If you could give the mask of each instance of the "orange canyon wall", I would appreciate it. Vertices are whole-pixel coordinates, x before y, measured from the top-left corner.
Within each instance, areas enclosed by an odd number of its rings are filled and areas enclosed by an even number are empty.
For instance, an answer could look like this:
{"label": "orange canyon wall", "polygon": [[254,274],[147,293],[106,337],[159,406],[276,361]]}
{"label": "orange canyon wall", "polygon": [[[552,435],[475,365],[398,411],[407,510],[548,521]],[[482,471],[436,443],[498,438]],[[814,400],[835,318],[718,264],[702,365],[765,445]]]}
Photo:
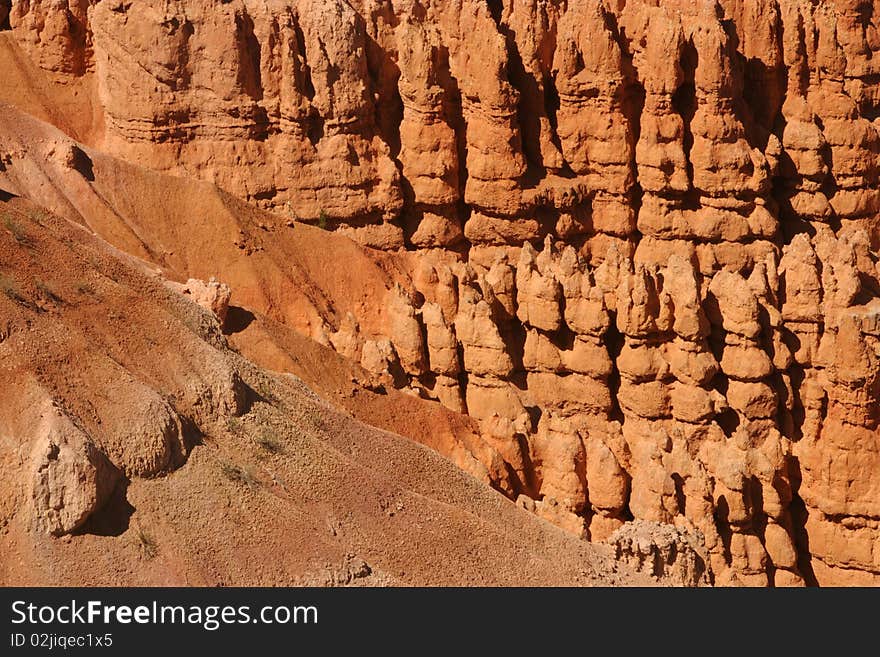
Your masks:
{"label": "orange canyon wall", "polygon": [[313,336],[405,387],[475,417],[507,465],[508,495],[570,530],[601,541],[631,518],[679,525],[702,534],[716,584],[880,584],[880,369],[878,132],[880,112],[879,0],[604,0],[22,0],[0,15],[19,47],[58,85],[90,81],[98,116],[88,133],[89,145],[160,171],[201,178],[288,218],[340,230],[366,246],[397,252],[413,283],[374,301],[386,318],[378,331],[370,307],[312,331]]}

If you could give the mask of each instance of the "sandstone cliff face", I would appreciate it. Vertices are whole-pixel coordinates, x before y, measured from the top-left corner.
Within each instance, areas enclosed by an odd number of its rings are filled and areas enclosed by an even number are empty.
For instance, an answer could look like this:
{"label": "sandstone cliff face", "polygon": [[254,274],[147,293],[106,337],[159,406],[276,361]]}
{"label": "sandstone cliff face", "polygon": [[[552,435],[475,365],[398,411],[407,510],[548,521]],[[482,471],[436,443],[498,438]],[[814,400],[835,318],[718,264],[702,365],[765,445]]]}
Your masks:
{"label": "sandstone cliff face", "polygon": [[387,291],[381,329],[362,333],[358,326],[376,326],[374,308],[352,309],[351,321],[326,327],[331,345],[370,369],[391,372],[398,383],[482,420],[486,439],[504,459],[516,490],[537,513],[593,540],[606,539],[631,519],[676,525],[703,538],[712,580],[731,584],[872,583],[880,582],[880,389],[878,125],[880,98],[877,25],[880,2],[740,0],[688,2],[517,1],[239,0],[224,2],[17,2],[8,18],[16,40],[42,68],[64,83],[95,77],[104,119],[95,146],[162,171],[200,177],[294,219],[326,222],[368,245],[402,252],[413,286]]}

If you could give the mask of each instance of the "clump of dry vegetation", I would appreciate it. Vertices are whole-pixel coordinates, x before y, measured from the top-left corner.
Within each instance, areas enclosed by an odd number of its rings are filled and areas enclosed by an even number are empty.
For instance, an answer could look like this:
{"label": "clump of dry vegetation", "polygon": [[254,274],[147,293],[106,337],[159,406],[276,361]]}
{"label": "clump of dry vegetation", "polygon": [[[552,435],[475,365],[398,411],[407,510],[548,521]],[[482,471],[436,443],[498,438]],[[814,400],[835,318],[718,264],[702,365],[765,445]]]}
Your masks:
{"label": "clump of dry vegetation", "polygon": [[220,466],[222,474],[231,481],[245,485],[249,488],[257,488],[261,483],[255,474],[250,468],[233,463],[221,462]]}
{"label": "clump of dry vegetation", "polygon": [[136,536],[138,547],[143,556],[146,560],[151,560],[157,556],[158,552],[158,544],[151,534],[143,528],[139,528]]}

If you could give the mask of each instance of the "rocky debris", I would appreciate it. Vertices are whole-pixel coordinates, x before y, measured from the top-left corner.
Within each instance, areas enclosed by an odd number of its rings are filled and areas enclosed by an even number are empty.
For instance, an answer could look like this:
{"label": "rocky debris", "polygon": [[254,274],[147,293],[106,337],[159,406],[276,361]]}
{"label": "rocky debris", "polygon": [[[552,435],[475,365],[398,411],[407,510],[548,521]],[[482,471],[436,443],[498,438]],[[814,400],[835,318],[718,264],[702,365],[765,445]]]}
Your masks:
{"label": "rocky debris", "polygon": [[384,573],[376,573],[364,559],[350,553],[345,555],[341,563],[336,565],[328,564],[319,573],[305,577],[297,584],[304,586],[339,587],[344,586],[390,586],[395,584],[394,578]]}
{"label": "rocky debris", "polygon": [[[82,529],[107,503],[120,481],[163,476],[183,465],[200,432],[207,433],[244,411],[251,393],[240,376],[239,363],[230,357],[217,321],[196,305],[168,291],[167,283],[139,261],[127,258],[90,235],[86,245],[76,243],[88,234],[73,224],[27,204],[3,207],[9,232],[4,231],[2,246],[17,280],[4,279],[5,294],[0,295],[0,315],[12,325],[29,325],[27,335],[10,332],[3,342],[3,373],[8,386],[0,413],[0,433],[17,438],[20,466],[28,458],[28,495],[35,529],[57,537]],[[165,337],[163,343],[134,331],[119,336],[115,328],[135,315],[147,333],[159,325]],[[105,300],[116,294],[115,303],[100,323],[96,323],[94,306],[85,310],[88,321],[76,322],[83,305]],[[38,234],[37,227],[42,231],[23,248],[15,235]],[[63,258],[65,269],[62,277],[52,258]],[[44,309],[30,299],[51,300]],[[146,364],[163,363],[143,374]],[[163,310],[143,311],[150,304]],[[190,290],[204,291],[190,281]],[[203,286],[216,293],[220,286]],[[216,295],[209,301],[217,308]],[[105,280],[109,287],[98,291]]]}
{"label": "rocky debris", "polygon": [[695,587],[709,585],[707,565],[704,556],[704,547],[698,533],[681,529],[671,525],[636,520],[625,524],[605,540],[613,546],[618,560],[631,565],[640,571],[678,586]]}
{"label": "rocky debris", "polygon": [[170,404],[155,392],[140,385],[140,389],[132,395],[138,402],[123,409],[119,408],[108,409],[108,414],[102,421],[106,431],[100,439],[102,449],[116,466],[127,476],[152,477],[181,466],[187,455],[188,448],[184,441],[182,421]]}
{"label": "rocky debris", "polygon": [[197,304],[214,315],[222,327],[226,321],[231,297],[231,288],[227,285],[218,281],[212,277],[207,282],[191,278],[184,284],[166,280],[166,285],[177,292],[192,299]]}

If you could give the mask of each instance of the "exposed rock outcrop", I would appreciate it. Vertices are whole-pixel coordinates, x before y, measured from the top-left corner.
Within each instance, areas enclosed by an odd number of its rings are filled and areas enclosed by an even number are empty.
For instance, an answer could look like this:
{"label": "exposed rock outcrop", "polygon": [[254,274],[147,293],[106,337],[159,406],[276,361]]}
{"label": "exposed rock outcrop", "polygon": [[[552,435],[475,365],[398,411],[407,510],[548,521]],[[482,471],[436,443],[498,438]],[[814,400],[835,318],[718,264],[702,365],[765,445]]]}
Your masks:
{"label": "exposed rock outcrop", "polygon": [[80,528],[94,512],[100,509],[108,500],[119,479],[119,473],[88,437],[67,418],[49,411],[38,429],[31,456],[31,499],[34,525],[37,529],[56,536],[68,534]]}
{"label": "exposed rock outcrop", "polygon": [[190,279],[184,284],[168,280],[167,285],[179,293],[192,299],[196,303],[215,316],[222,327],[226,320],[229,308],[229,303],[231,296],[231,288],[213,278],[206,282],[196,279]]}
{"label": "exposed rock outcrop", "polygon": [[702,542],[694,533],[671,526],[644,521],[636,521],[625,524],[606,540],[614,547],[618,559],[633,566],[638,570],[659,579],[666,578],[680,586],[696,587],[709,584],[706,564],[702,553]]}
{"label": "exposed rock outcrop", "polygon": [[[559,2],[408,1],[400,3],[330,0],[98,3],[17,3],[9,16],[14,38],[38,66],[68,85],[83,77],[97,81],[95,146],[162,171],[202,178],[286,217],[340,229],[365,244],[399,253],[386,297],[334,309],[331,320],[301,319],[338,351],[407,388],[481,420],[486,440],[502,455],[513,481],[537,513],[595,541],[606,538],[630,520],[692,526],[703,538],[707,576],[717,583],[794,585],[880,582],[880,466],[878,354],[880,153],[877,19],[880,3],[843,1]],[[193,396],[236,412],[233,373],[219,391],[204,387]]]}

